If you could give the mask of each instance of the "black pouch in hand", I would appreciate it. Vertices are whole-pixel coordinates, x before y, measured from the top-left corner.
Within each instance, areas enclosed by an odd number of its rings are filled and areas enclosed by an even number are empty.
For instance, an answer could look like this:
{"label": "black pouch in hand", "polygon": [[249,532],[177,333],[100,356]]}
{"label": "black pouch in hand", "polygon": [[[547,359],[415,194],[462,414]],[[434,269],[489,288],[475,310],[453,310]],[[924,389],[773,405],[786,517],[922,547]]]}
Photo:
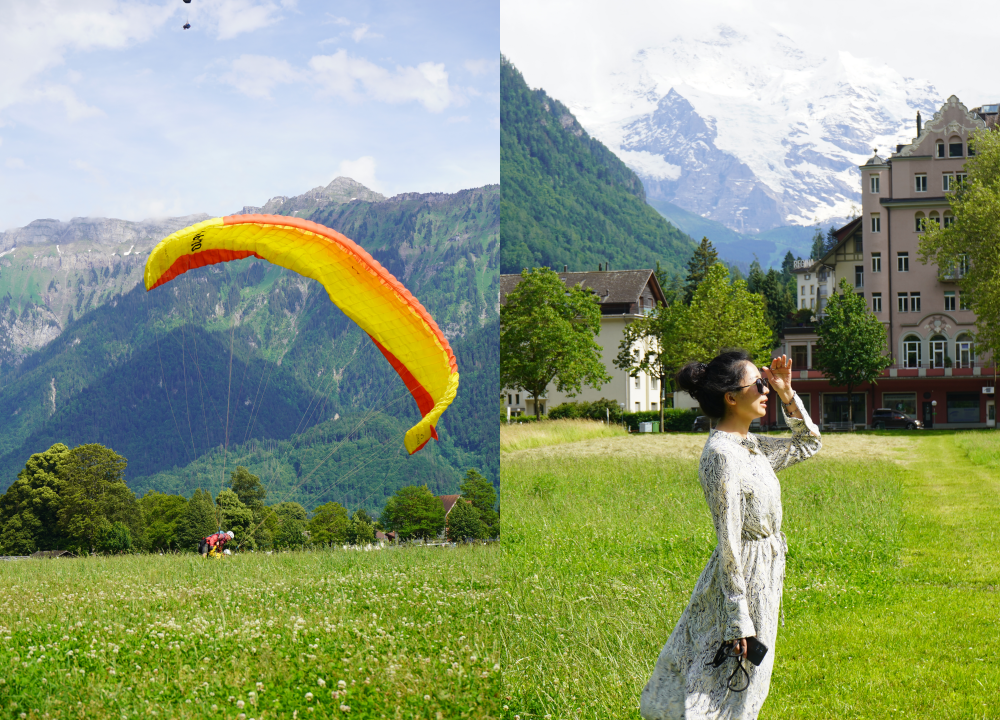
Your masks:
{"label": "black pouch in hand", "polygon": [[[753,637],[747,637],[747,659],[756,666],[759,666],[768,651],[768,647]],[[732,652],[733,641],[723,641],[720,645],[713,660],[710,664],[713,667],[718,667],[731,657],[735,657]]]}

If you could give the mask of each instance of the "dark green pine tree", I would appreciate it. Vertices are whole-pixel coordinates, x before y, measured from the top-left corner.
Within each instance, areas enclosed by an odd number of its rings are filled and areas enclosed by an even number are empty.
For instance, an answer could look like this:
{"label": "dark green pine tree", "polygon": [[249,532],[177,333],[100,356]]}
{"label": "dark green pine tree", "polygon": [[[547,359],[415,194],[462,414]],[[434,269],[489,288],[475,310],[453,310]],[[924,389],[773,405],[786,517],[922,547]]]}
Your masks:
{"label": "dark green pine tree", "polygon": [[217,531],[218,527],[216,510],[211,494],[199,488],[192,496],[187,506],[186,511],[178,527],[178,544],[180,549],[196,551],[200,540]]}
{"label": "dark green pine tree", "polygon": [[696,249],[688,263],[688,273],[685,279],[684,292],[684,303],[690,304],[692,297],[709,270],[718,260],[718,254],[707,237],[703,237],[702,241]]}
{"label": "dark green pine tree", "polygon": [[781,267],[782,273],[790,276],[794,266],[795,259],[791,251],[788,251],[782,263]]}
{"label": "dark green pine tree", "polygon": [[826,254],[826,240],[821,230],[817,227],[812,239],[812,246],[810,254],[810,258],[815,261],[820,259]]}

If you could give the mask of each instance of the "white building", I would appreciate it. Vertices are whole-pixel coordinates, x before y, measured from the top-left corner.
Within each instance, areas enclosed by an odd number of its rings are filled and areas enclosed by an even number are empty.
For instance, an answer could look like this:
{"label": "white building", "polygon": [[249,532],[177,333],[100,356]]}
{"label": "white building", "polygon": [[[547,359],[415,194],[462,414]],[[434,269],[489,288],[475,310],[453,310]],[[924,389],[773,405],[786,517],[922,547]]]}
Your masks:
{"label": "white building", "polygon": [[[601,331],[595,340],[602,348],[602,358],[611,380],[598,390],[583,385],[582,391],[574,397],[570,397],[550,386],[545,398],[540,401],[540,413],[545,414],[547,409],[565,402],[595,401],[604,398],[615,401],[628,412],[659,410],[659,393],[658,380],[643,373],[634,378],[614,365],[625,326],[634,320],[650,313],[658,304],[666,301],[653,270],[635,270],[613,271],[601,270],[594,272],[561,272],[558,277],[569,287],[580,285],[598,296],[601,309]],[[510,408],[511,415],[534,414],[533,401],[523,392],[504,389],[504,406]],[[520,275],[501,275],[500,301],[505,304],[507,294],[513,290],[522,279]]]}

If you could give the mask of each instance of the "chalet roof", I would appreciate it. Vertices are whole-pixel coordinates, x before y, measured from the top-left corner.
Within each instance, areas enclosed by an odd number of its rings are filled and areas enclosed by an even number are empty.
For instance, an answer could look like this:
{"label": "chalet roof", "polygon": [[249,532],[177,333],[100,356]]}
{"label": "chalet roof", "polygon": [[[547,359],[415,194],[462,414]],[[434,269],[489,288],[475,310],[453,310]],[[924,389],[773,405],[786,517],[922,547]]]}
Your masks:
{"label": "chalet roof", "polygon": [[861,228],[862,218],[859,216],[833,232],[837,240],[834,245],[824,256],[820,261],[828,264],[827,259],[835,255],[838,249]]}
{"label": "chalet roof", "polygon": [[[647,284],[651,284],[655,301],[665,304],[665,298],[653,271],[649,269],[638,270],[574,272],[564,272],[558,273],[561,280],[569,287],[579,284],[597,295],[601,304],[613,304],[636,303]],[[506,297],[521,281],[521,275],[501,275],[500,294],[501,303],[505,302]]]}
{"label": "chalet roof", "polygon": [[439,496],[439,500],[441,500],[446,517],[450,512],[453,507],[456,503],[460,496],[461,495],[443,495]]}

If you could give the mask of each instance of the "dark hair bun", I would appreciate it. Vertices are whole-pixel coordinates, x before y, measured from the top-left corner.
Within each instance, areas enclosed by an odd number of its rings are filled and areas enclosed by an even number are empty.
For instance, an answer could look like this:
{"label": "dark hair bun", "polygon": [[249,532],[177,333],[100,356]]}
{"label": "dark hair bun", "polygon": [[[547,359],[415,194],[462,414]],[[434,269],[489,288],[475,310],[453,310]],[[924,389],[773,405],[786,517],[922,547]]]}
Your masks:
{"label": "dark hair bun", "polygon": [[707,369],[707,365],[699,361],[693,361],[686,364],[677,374],[675,379],[676,383],[680,390],[687,392],[694,400],[699,400],[699,391],[703,384]]}
{"label": "dark hair bun", "polygon": [[737,391],[743,383],[747,368],[747,363],[752,363],[752,358],[747,351],[740,349],[724,351],[707,364],[696,361],[689,362],[675,376],[676,386],[697,401],[705,415],[715,419],[721,419],[726,412],[725,393]]}

